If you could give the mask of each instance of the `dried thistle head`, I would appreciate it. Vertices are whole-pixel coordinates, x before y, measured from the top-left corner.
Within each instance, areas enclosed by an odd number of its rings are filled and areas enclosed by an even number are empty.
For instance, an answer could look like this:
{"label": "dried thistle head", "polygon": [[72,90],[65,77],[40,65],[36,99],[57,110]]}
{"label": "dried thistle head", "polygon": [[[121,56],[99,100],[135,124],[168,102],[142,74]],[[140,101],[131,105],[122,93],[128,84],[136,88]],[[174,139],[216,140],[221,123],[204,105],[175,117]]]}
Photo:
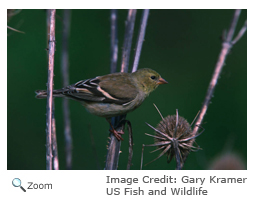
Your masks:
{"label": "dried thistle head", "polygon": [[[184,161],[185,160],[190,151],[193,146],[192,146],[195,139],[192,135],[191,136],[192,132],[190,124],[184,118],[179,116],[178,121],[179,119],[177,126],[176,125],[176,115],[171,115],[173,116],[168,116],[163,119],[158,125],[156,129],[168,135],[172,140],[172,148],[168,149],[171,151],[166,152],[168,158],[168,162],[170,162],[175,154],[178,153],[180,154],[180,159],[181,157]],[[154,133],[158,136],[160,137],[155,138],[155,143],[159,143],[166,140],[165,139],[159,136],[162,136],[157,132]],[[176,148],[174,148],[174,143],[176,144]],[[178,152],[174,151],[178,150]]]}
{"label": "dried thistle head", "polygon": [[166,154],[168,163],[175,157],[177,164],[176,169],[181,169],[186,159],[190,152],[191,151],[195,151],[201,148],[193,146],[196,137],[200,135],[203,131],[195,135],[192,134],[192,130],[191,126],[195,119],[193,121],[191,125],[187,122],[187,120],[182,117],[178,116],[178,110],[176,111],[176,115],[168,116],[164,118],[163,117],[157,107],[154,105],[159,113],[162,119],[156,128],[152,127],[149,123],[146,124],[155,131],[155,135],[145,134],[154,138],[154,144],[144,145],[145,146],[155,146],[158,148],[152,152],[160,150],[162,151],[157,158],[156,158],[147,164],[153,162],[165,154]]}

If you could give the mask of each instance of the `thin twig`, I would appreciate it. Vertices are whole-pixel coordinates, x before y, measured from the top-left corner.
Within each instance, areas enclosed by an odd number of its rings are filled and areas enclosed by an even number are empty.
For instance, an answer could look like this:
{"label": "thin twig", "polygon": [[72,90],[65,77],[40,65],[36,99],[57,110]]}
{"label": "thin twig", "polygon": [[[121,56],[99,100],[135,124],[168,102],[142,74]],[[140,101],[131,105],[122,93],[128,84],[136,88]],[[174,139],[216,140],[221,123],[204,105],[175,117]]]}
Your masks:
{"label": "thin twig", "polygon": [[7,28],[16,32],[22,33],[25,34],[25,32],[21,31],[18,30],[11,27],[7,25]]}
{"label": "thin twig", "polygon": [[242,28],[239,32],[238,34],[232,42],[232,45],[234,45],[243,35],[246,31],[247,29],[247,22],[246,20]]}
{"label": "thin twig", "polygon": [[135,19],[137,10],[135,9],[130,9],[128,13],[126,24],[124,40],[123,50],[122,55],[122,59],[121,72],[128,72],[129,60],[130,56],[130,52],[132,43],[133,33],[135,23]]}
{"label": "thin twig", "polygon": [[46,128],[47,126],[46,135],[46,169],[48,170],[52,170],[52,114],[53,88],[53,82],[54,68],[54,64],[55,44],[55,20],[56,10],[51,8],[50,13],[50,22],[49,41],[49,51],[48,70],[48,74],[47,93],[47,109]]}
{"label": "thin twig", "polygon": [[[68,43],[70,31],[70,27],[71,11],[67,9],[66,8],[63,12],[63,22],[62,27],[63,25],[62,36],[62,55],[61,59],[62,79],[62,86],[65,87],[69,85],[69,59],[68,48],[69,44]],[[70,116],[69,105],[69,101],[67,98],[63,98],[62,101],[63,112],[64,124],[65,145],[66,163],[66,169],[70,170],[71,168],[72,170],[72,140],[71,125]]]}
{"label": "thin twig", "polygon": [[127,121],[129,136],[129,154],[128,159],[127,170],[130,170],[132,164],[133,150],[133,136],[131,122],[127,120],[126,123]]}
{"label": "thin twig", "polygon": [[112,9],[111,12],[111,73],[115,73],[117,68],[118,49],[118,45],[117,28],[117,11],[116,9]]}
{"label": "thin twig", "polygon": [[144,149],[145,145],[143,143],[142,148],[141,159],[140,170],[142,170],[143,162],[143,157]]}
{"label": "thin twig", "polygon": [[135,57],[133,65],[132,72],[138,71],[137,70],[139,61],[142,48],[143,43],[146,30],[146,27],[148,19],[149,13],[149,9],[145,9],[144,11],[143,9],[143,12],[141,20],[141,24],[138,37],[137,39],[136,50]]}
{"label": "thin twig", "polygon": [[232,40],[235,30],[239,17],[241,13],[241,11],[242,10],[239,9],[235,10],[234,15],[232,19],[232,20],[229,30],[227,34],[226,41],[224,42],[230,43]]}
{"label": "thin twig", "polygon": [[[222,44],[222,48],[220,53],[218,59],[211,81],[209,85],[205,99],[202,106],[201,111],[195,124],[192,135],[196,135],[199,128],[199,126],[202,122],[206,112],[209,105],[209,103],[214,92],[214,90],[220,74],[225,63],[225,61],[226,57],[229,52],[230,49],[237,40],[234,40],[234,43],[232,41],[233,36],[235,31],[236,25],[238,21],[240,14],[241,10],[235,10],[235,12],[227,35]],[[245,26],[244,26],[239,33],[244,34],[246,30]],[[240,35],[239,37],[238,35],[238,40],[240,39],[242,35]]]}
{"label": "thin twig", "polygon": [[61,61],[62,75],[63,87],[65,87],[69,85],[69,60],[68,49],[69,45],[68,41],[70,32],[70,26],[71,12],[69,9],[65,9],[64,11],[63,9],[63,16],[62,33],[62,54]]}

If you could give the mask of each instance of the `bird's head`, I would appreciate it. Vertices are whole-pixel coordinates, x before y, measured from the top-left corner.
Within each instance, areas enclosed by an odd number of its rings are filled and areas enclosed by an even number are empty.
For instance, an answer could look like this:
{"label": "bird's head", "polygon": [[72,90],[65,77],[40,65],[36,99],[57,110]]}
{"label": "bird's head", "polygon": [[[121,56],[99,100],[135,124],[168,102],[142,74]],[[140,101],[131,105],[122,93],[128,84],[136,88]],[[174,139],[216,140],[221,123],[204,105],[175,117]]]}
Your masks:
{"label": "bird's head", "polygon": [[157,72],[151,69],[147,68],[142,68],[144,69],[140,69],[133,73],[131,74],[136,78],[137,82],[139,88],[140,87],[145,94],[147,94],[147,95],[158,87],[158,85],[163,84],[169,83],[161,77]]}

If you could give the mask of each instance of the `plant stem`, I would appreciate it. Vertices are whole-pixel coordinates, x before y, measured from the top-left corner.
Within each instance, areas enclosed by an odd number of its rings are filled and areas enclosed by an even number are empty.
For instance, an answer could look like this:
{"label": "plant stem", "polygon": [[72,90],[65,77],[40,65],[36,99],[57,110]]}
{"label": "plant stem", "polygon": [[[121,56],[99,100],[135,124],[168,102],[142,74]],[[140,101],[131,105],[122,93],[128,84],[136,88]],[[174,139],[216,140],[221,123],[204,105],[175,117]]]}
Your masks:
{"label": "plant stem", "polygon": [[143,13],[142,15],[140,28],[139,33],[137,40],[136,49],[135,57],[133,65],[132,72],[138,71],[137,70],[139,61],[142,47],[143,43],[146,30],[146,27],[148,19],[149,13],[149,9],[145,9],[144,11],[143,9]]}
{"label": "plant stem", "polygon": [[[69,44],[68,44],[70,29],[70,24],[71,12],[69,9],[65,9],[64,11],[63,9],[63,20],[62,49],[61,65],[62,71],[62,82],[63,82],[62,86],[65,87],[69,85],[69,59],[68,50]],[[67,98],[63,98],[62,103],[63,110],[64,126],[65,143],[66,163],[66,169],[70,170],[71,168],[72,170],[72,140],[71,125],[70,116],[69,105],[69,101]]]}
{"label": "plant stem", "polygon": [[114,73],[115,73],[117,68],[118,49],[118,44],[117,27],[117,11],[116,9],[112,9],[111,12],[111,71],[109,72]]}
{"label": "plant stem", "polygon": [[57,141],[56,128],[55,111],[55,105],[53,100],[52,115],[52,146],[53,162],[53,170],[59,170],[59,163],[58,154]]}
{"label": "plant stem", "polygon": [[47,126],[46,135],[46,169],[48,170],[52,170],[52,112],[53,92],[53,82],[54,68],[54,64],[55,44],[55,20],[56,10],[51,8],[50,13],[50,22],[49,41],[49,51],[48,70],[48,74],[47,93],[47,109],[46,128]]}
{"label": "plant stem", "polygon": [[[218,59],[211,81],[209,85],[205,99],[201,108],[201,111],[198,117],[193,130],[193,135],[196,135],[205,115],[209,105],[209,103],[214,92],[214,90],[220,74],[225,63],[226,57],[228,54],[233,45],[232,40],[235,30],[241,11],[242,10],[235,10],[235,12],[227,35],[222,44],[222,48],[220,53]],[[238,39],[241,39],[240,32],[243,34],[246,32],[246,23],[243,28],[242,28],[238,35]]]}
{"label": "plant stem", "polygon": [[136,9],[130,9],[128,13],[126,24],[124,40],[123,50],[122,55],[122,59],[121,72],[128,72],[129,60],[130,56],[130,52],[132,43],[133,33],[135,22],[136,13]]}

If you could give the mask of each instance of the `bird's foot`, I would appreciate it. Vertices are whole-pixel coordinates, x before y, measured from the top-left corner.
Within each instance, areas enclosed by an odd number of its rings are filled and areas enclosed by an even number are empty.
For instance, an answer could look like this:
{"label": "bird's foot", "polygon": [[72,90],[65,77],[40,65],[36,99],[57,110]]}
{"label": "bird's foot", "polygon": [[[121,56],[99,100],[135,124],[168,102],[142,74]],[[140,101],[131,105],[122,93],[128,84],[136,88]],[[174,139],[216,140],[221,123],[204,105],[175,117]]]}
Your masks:
{"label": "bird's foot", "polygon": [[124,134],[124,131],[122,130],[119,131],[115,130],[112,126],[112,129],[108,130],[113,133],[116,138],[120,141],[121,139],[123,142],[124,139],[120,136]]}

